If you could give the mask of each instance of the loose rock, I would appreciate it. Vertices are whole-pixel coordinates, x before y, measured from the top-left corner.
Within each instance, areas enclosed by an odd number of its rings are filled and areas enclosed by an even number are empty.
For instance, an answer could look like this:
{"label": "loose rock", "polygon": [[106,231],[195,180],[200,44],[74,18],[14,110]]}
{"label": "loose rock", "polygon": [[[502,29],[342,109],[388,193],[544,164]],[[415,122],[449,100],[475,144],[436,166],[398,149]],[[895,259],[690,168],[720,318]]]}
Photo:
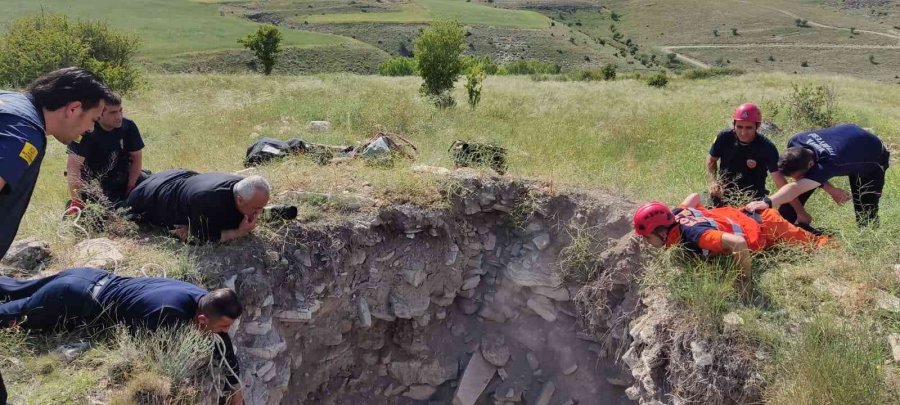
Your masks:
{"label": "loose rock", "polygon": [[510,351],[501,335],[493,334],[486,334],[481,341],[481,352],[485,360],[497,367],[504,367],[510,358]]}
{"label": "loose rock", "polygon": [[533,296],[527,300],[527,307],[543,318],[545,320],[549,322],[554,322],[557,318],[557,312],[553,304],[548,298],[541,296]]}
{"label": "loose rock", "polygon": [[474,405],[477,399],[488,385],[496,372],[496,368],[485,360],[480,353],[475,352],[468,364],[453,399],[453,405]]}
{"label": "loose rock", "polygon": [[50,248],[48,243],[34,238],[26,238],[14,242],[7,251],[0,261],[0,264],[16,268],[24,271],[28,274],[32,274],[36,273],[40,270],[40,266],[50,258],[51,254]]}

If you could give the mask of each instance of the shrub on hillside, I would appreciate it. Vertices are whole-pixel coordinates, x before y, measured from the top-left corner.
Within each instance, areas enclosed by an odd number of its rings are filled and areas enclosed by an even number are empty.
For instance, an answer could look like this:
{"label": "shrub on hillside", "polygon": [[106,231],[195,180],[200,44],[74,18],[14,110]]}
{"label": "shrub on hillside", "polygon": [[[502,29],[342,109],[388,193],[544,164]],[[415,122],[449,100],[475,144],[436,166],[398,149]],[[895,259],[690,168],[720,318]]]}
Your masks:
{"label": "shrub on hillside", "polygon": [[253,51],[256,57],[263,66],[264,75],[270,75],[281,51],[280,44],[282,37],[280,30],[274,25],[266,24],[258,28],[256,32],[248,34],[245,38],[238,39],[238,43]]}
{"label": "shrub on hillside", "polygon": [[792,87],[793,91],[785,100],[788,110],[788,116],[791,124],[804,129],[832,127],[835,123],[835,117],[836,113],[835,100],[836,96],[834,90],[830,87],[822,85],[817,86],[811,85],[802,85],[794,84]]}
{"label": "shrub on hillside", "polygon": [[712,68],[701,68],[688,70],[682,74],[682,77],[688,79],[692,80],[705,79],[720,76],[733,76],[745,74],[744,70],[736,68],[726,68],[714,67]]}
{"label": "shrub on hillside", "polygon": [[556,64],[547,63],[532,59],[527,60],[523,60],[511,62],[503,66],[505,69],[506,74],[513,75],[553,74],[557,74],[560,73],[561,67]]}
{"label": "shrub on hillside", "polygon": [[9,29],[0,39],[0,86],[16,88],[23,87],[39,76],[62,67],[79,66],[92,70],[102,78],[109,87],[118,92],[125,93],[135,88],[139,82],[140,74],[136,67],[132,65],[132,59],[139,46],[137,37],[112,31],[105,22],[70,20],[64,15],[47,14],[20,18],[12,22]]}
{"label": "shrub on hillside", "polygon": [[396,57],[384,61],[379,67],[379,74],[383,76],[413,76],[418,74],[417,69],[416,60],[412,58],[402,57]]}
{"label": "shrub on hillside", "polygon": [[442,106],[449,106],[453,105],[449,91],[453,89],[454,83],[462,71],[463,66],[460,56],[465,47],[465,37],[464,30],[457,21],[435,21],[415,40],[415,55],[420,75],[424,81],[421,88],[422,93],[429,96],[438,96],[445,94],[446,96],[435,101]]}
{"label": "shrub on hillside", "polygon": [[601,73],[604,80],[615,80],[617,73],[617,65],[613,63],[608,63],[601,68]]}
{"label": "shrub on hillside", "polygon": [[663,88],[668,84],[668,78],[665,72],[660,72],[650,77],[647,81],[647,84],[652,87]]}
{"label": "shrub on hillside", "polygon": [[492,75],[497,74],[499,66],[488,56],[483,56],[479,57],[469,55],[460,57],[463,66],[462,73],[469,74],[471,70],[477,66],[479,66],[486,75]]}

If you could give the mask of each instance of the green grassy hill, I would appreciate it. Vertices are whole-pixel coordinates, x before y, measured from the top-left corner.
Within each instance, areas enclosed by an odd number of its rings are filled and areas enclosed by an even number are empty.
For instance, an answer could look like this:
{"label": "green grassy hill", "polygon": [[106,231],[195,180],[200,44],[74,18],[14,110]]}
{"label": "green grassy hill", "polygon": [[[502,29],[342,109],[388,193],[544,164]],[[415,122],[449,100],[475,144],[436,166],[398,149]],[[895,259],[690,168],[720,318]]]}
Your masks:
{"label": "green grassy hill", "polygon": [[[254,69],[251,56],[236,43],[236,39],[251,31],[256,23],[267,22],[285,26],[285,46],[293,49],[280,68],[281,73],[335,72],[373,73],[386,57],[410,54],[413,40],[423,26],[434,19],[456,19],[467,27],[467,54],[489,56],[499,63],[531,58],[558,64],[566,71],[598,68],[607,63],[616,63],[622,70],[643,71],[711,66],[734,67],[749,71],[780,71],[790,73],[835,73],[900,83],[895,66],[900,52],[900,1],[891,1],[683,0],[662,1],[636,0],[530,0],[526,1],[446,0],[176,0],[122,1],[98,0],[79,2],[52,0],[40,2],[17,2],[5,8],[0,24],[19,16],[43,11],[108,21],[113,27],[140,35],[144,42],[140,61],[154,71],[185,72],[240,72]],[[670,52],[681,55],[681,64],[663,63]]]}

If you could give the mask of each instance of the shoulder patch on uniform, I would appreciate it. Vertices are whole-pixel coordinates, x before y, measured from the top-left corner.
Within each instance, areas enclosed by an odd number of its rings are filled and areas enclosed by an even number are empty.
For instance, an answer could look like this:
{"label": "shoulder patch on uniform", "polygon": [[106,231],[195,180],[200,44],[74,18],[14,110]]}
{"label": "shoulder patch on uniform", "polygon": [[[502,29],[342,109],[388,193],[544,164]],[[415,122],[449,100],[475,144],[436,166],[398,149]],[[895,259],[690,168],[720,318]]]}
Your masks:
{"label": "shoulder patch on uniform", "polygon": [[19,155],[22,159],[26,161],[29,166],[31,165],[38,154],[38,150],[29,142],[25,142],[21,151]]}
{"label": "shoulder patch on uniform", "polygon": [[5,104],[5,100],[4,102],[1,98],[0,100],[0,105]]}

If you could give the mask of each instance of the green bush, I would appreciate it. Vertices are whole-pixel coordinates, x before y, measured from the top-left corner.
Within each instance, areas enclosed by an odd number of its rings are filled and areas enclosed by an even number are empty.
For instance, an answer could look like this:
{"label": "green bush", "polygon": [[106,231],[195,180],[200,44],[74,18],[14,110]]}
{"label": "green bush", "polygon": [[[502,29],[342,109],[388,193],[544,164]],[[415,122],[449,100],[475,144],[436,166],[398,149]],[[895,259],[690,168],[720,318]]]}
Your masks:
{"label": "green bush", "polygon": [[486,75],[481,64],[477,64],[470,69],[466,77],[467,81],[465,87],[467,91],[469,105],[473,110],[480,101],[483,81]]}
{"label": "green bush", "polygon": [[834,90],[830,87],[819,85],[820,86],[794,84],[792,87],[792,92],[785,101],[788,107],[788,114],[791,124],[803,129],[812,128],[824,128],[834,126],[836,113],[835,100],[836,96]]}
{"label": "green bush", "polygon": [[647,81],[647,84],[652,87],[663,88],[668,84],[668,80],[667,76],[665,72],[660,72],[650,77]]}
{"label": "green bush", "polygon": [[416,60],[412,58],[400,57],[396,57],[384,61],[379,67],[379,74],[383,76],[413,76],[418,74],[417,69]]}
{"label": "green bush", "polygon": [[735,76],[745,74],[744,70],[736,68],[727,68],[714,67],[710,68],[700,68],[688,70],[682,74],[682,77],[688,79],[693,80],[704,79],[721,76]]}
{"label": "green bush", "polygon": [[111,89],[121,93],[127,93],[139,84],[140,72],[131,62],[139,46],[139,40],[131,35],[118,33],[110,29],[106,23],[80,20],[71,21],[64,15],[47,14],[43,15],[24,17],[13,21],[9,29],[0,39],[0,86],[16,88],[23,87],[39,76],[62,67],[79,66],[92,70],[102,78]]}
{"label": "green bush", "polygon": [[600,70],[604,80],[615,80],[617,73],[617,65],[613,63],[608,63]]}
{"label": "green bush", "polygon": [[263,66],[264,75],[270,75],[281,51],[280,44],[282,37],[280,30],[274,25],[266,24],[258,28],[256,32],[248,34],[245,38],[238,39],[238,43],[253,51],[256,57]]}
{"label": "green bush", "polygon": [[459,23],[455,21],[435,21],[415,40],[415,56],[420,74],[424,81],[421,89],[422,93],[431,96],[437,96],[447,93],[446,97],[440,98],[440,106],[453,106],[452,98],[448,92],[453,89],[454,83],[462,71],[463,66],[460,56],[465,46],[465,32]]}
{"label": "green bush", "polygon": [[462,73],[469,74],[471,70],[477,66],[479,66],[486,75],[495,75],[498,71],[498,65],[488,56],[479,56],[460,56],[463,67]]}
{"label": "green bush", "polygon": [[505,69],[505,74],[514,75],[552,74],[559,74],[561,69],[559,65],[549,63],[545,63],[538,60],[531,59],[527,60],[523,60],[511,62],[503,66]]}

